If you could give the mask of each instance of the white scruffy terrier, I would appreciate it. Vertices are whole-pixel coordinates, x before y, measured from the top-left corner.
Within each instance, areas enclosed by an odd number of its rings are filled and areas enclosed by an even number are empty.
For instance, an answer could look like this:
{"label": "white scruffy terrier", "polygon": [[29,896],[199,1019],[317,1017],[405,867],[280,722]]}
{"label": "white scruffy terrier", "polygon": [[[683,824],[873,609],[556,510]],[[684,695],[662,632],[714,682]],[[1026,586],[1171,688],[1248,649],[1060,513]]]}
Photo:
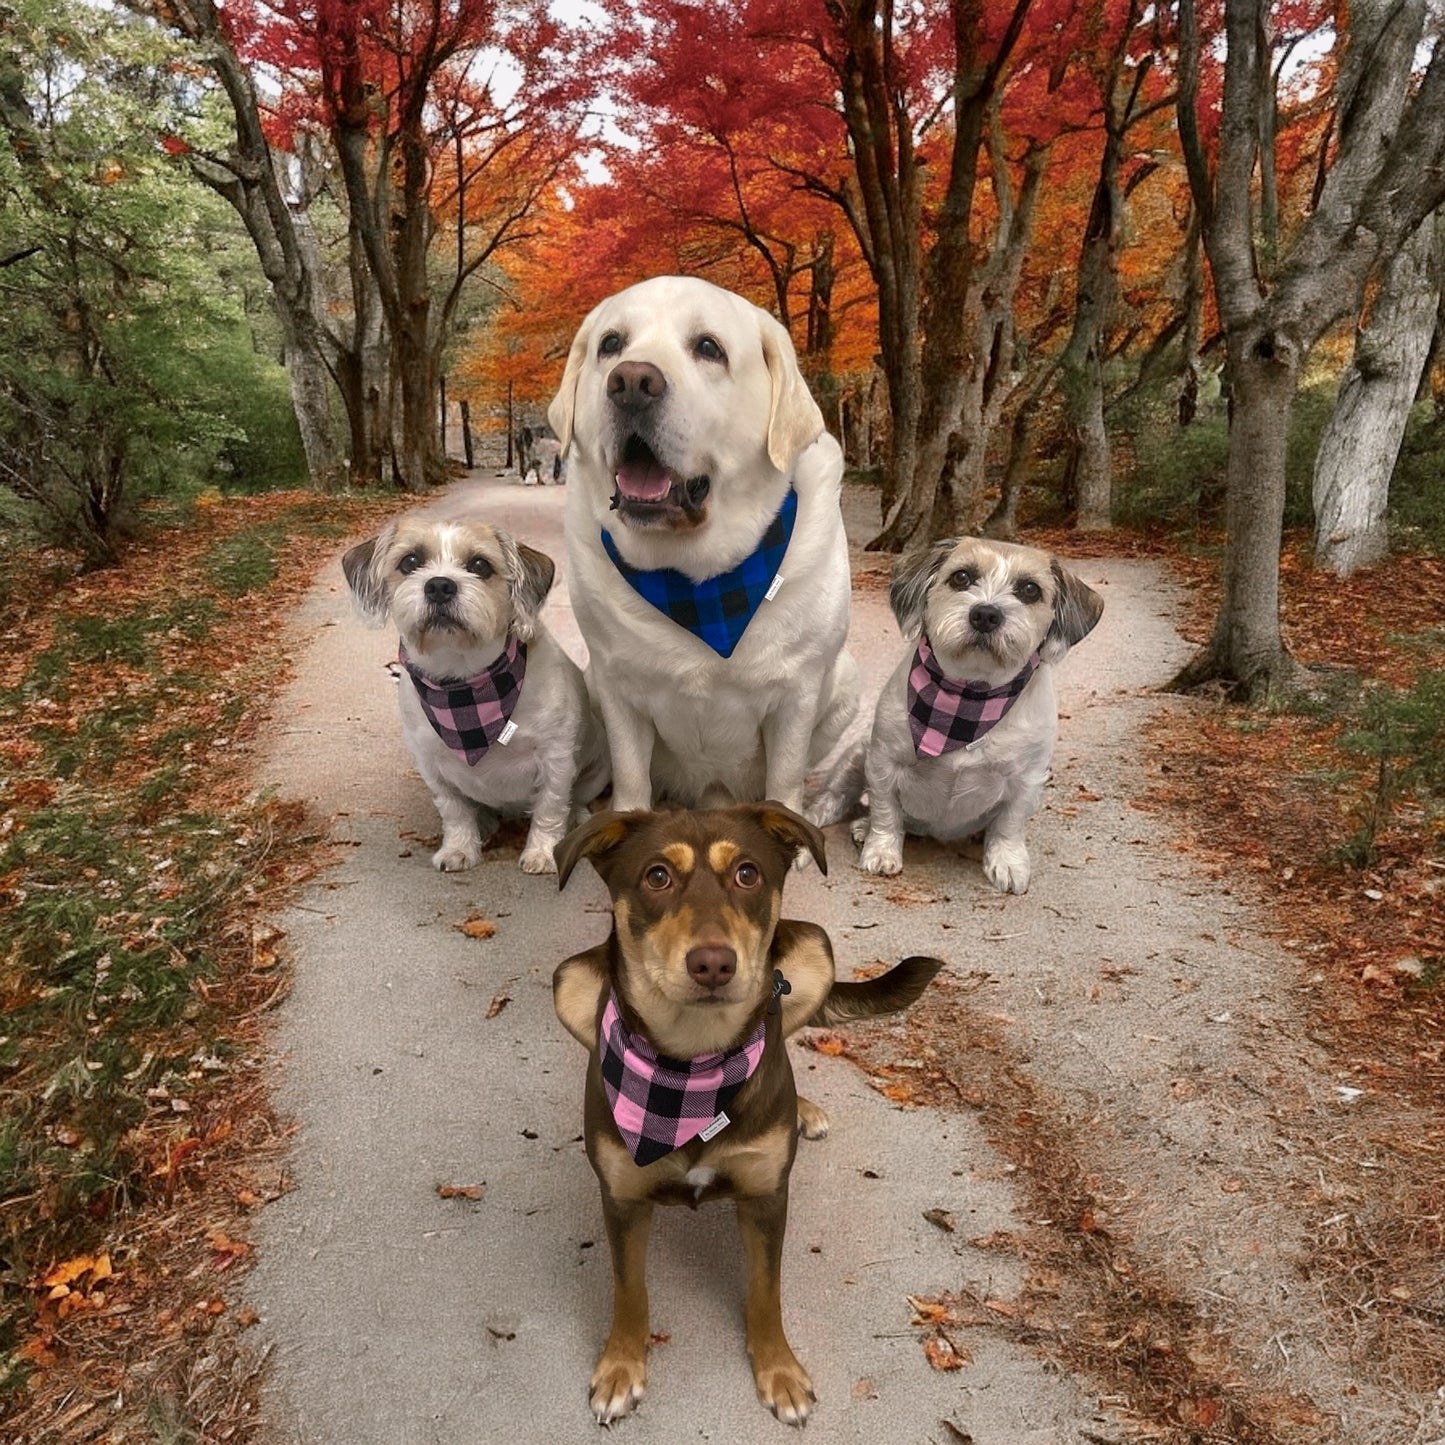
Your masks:
{"label": "white scruffy terrier", "polygon": [[443,872],[473,868],[502,815],[531,815],[531,825],[519,863],[525,873],[555,873],[553,851],[583,807],[607,785],[605,740],[589,705],[581,671],[547,632],[538,615],[556,572],[552,560],[490,525],[466,499],[452,498],[403,516],[344,554],[343,571],[362,611],[378,624],[390,618],[401,634],[399,701],[404,737],[441,817],[443,840],[431,862]]}
{"label": "white scruffy terrier", "polygon": [[951,539],[896,564],[889,601],[910,647],[881,691],[870,740],[844,752],[811,813],[824,822],[846,818],[866,786],[869,812],[852,830],[861,848],[859,867],[870,874],[900,873],[905,833],[953,840],[984,831],[984,874],[1001,892],[1026,892],[1032,865],[1023,836],[1049,777],[1058,721],[1052,667],[1096,626],[1104,600],[1048,553],[1032,548],[974,538]]}

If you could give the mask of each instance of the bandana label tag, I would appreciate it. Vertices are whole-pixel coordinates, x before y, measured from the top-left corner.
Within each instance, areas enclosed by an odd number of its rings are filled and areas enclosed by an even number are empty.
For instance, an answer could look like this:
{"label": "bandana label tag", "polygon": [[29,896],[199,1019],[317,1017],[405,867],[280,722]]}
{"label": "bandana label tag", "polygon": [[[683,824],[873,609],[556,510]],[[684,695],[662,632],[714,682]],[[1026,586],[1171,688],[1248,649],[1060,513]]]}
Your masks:
{"label": "bandana label tag", "polygon": [[509,720],[498,736],[497,740],[500,745],[506,745],[516,733],[518,729],[516,724],[513,720]]}
{"label": "bandana label tag", "polygon": [[774,599],[784,582],[784,578],[780,572],[774,578],[764,595],[764,601],[770,601]]}
{"label": "bandana label tag", "polygon": [[705,1141],[709,1140],[729,1125],[730,1120],[726,1112],[720,1112],[704,1130],[700,1131],[698,1137]]}

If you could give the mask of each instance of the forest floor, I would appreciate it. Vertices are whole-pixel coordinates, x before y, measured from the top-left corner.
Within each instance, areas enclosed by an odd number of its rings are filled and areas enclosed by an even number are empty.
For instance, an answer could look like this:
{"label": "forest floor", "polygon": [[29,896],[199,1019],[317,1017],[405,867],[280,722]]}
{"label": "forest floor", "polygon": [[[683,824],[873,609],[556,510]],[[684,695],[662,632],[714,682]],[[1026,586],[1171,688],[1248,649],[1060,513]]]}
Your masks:
{"label": "forest floor", "polygon": [[[1445,1439],[1445,1216],[1442,1211],[1441,841],[1406,804],[1383,829],[1368,868],[1334,864],[1369,800],[1368,769],[1338,751],[1339,723],[1307,712],[1250,712],[1158,692],[1213,613],[1206,565],[1108,536],[1098,557],[1064,535],[1051,539],[1107,601],[1103,623],[1060,668],[1061,732],[1053,785],[1030,833],[1035,882],[1022,899],[989,890],[973,851],[910,843],[900,879],[865,879],[842,828],[829,832],[830,873],[792,880],[784,908],[830,928],[844,973],[911,952],[938,952],[951,968],[905,1020],[810,1036],[794,1065],[835,1119],[830,1139],[801,1147],[785,1266],[785,1319],[820,1388],[817,1422],[828,1440],[1062,1445],[1133,1440],[1430,1445]],[[71,1280],[108,1300],[61,1317],[42,1300],[26,1400],[11,1421],[16,1441],[248,1439],[318,1443],[591,1438],[584,1384],[605,1327],[608,1280],[594,1185],[577,1143],[582,1057],[553,1021],[546,984],[556,960],[601,935],[604,893],[580,873],[564,895],[516,869],[517,835],[505,835],[474,874],[441,878],[426,863],[436,820],[397,736],[387,664],[394,641],[355,622],[333,559],[309,586],[257,600],[290,681],[235,730],[240,770],[308,811],[273,853],[272,877],[233,910],[257,1022],[230,1080],[205,1080],[155,1167],[167,1187],[114,1230],[118,1281]],[[640,1441],[779,1438],[753,1399],[739,1337],[737,1248],[726,1209],[660,1222],[653,1251],[655,1347],[647,1400],[622,1431]],[[1444,660],[1445,569],[1427,562],[1410,592],[1319,585],[1289,556],[1290,644],[1301,658],[1398,680]],[[901,645],[885,605],[887,560],[857,553],[852,648],[865,673],[863,715]],[[559,556],[561,493],[492,480],[499,518]],[[577,642],[560,588],[547,615],[566,646]],[[849,494],[859,537],[871,513],[866,494]],[[461,929],[478,914],[497,927],[485,940]],[[304,551],[317,565],[338,546],[316,539]],[[38,1260],[31,1286],[57,1275]]]}

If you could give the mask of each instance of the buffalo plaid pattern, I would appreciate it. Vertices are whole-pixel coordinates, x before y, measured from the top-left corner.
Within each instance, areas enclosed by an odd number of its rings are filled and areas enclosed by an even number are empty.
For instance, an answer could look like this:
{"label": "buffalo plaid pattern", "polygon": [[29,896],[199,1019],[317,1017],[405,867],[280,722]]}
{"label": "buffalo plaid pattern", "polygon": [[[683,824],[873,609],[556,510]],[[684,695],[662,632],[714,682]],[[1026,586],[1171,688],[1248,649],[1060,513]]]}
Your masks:
{"label": "buffalo plaid pattern", "polygon": [[1030,681],[1041,660],[1037,652],[1031,655],[1023,670],[1008,683],[992,689],[980,684],[950,679],[943,674],[926,636],[921,637],[908,678],[908,713],[915,751],[919,757],[933,757],[977,743],[1004,717]]}
{"label": "buffalo plaid pattern", "polygon": [[614,991],[610,994],[598,1029],[602,1079],[614,1120],[628,1150],[639,1166],[649,1165],[699,1135],[714,1122],[756,1070],[765,1048],[766,1021],[760,1021],[754,1033],[739,1047],[682,1061],[656,1053],[643,1038],[626,1030]]}
{"label": "buffalo plaid pattern", "polygon": [[469,765],[476,765],[509,725],[526,673],[526,645],[513,636],[499,657],[480,674],[465,680],[432,680],[424,675],[401,646],[398,659],[407,671],[428,721],[447,747],[465,758]]}
{"label": "buffalo plaid pattern", "polygon": [[641,597],[723,657],[731,657],[761,603],[769,597],[790,542],[797,513],[797,495],[791,488],[756,550],[730,571],[697,584],[676,569],[639,570],[624,562],[610,534],[604,528],[600,534],[604,548],[621,575]]}

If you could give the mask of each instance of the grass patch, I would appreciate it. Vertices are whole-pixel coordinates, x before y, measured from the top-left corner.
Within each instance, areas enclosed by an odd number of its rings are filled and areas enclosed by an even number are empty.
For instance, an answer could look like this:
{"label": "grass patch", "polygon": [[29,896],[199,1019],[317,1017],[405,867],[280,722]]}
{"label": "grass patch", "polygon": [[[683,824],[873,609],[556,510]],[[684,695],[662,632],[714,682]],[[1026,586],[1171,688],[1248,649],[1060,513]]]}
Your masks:
{"label": "grass patch", "polygon": [[[280,612],[328,549],[317,540],[343,535],[384,511],[384,503],[289,497],[252,498],[193,510],[188,524],[141,531],[121,568],[73,576],[42,598],[14,589],[0,615],[12,644],[7,688],[0,690],[0,1414],[28,1439],[52,1438],[77,1397],[123,1399],[112,1420],[117,1437],[152,1438],[145,1420],[159,1411],[199,1439],[189,1387],[130,1387],[136,1362],[166,1356],[169,1379],[208,1380],[199,1358],[231,1347],[215,1338],[214,1220],[242,1235],[244,1207],[207,1177],[276,1137],[255,1072],[256,1013],[277,991],[281,971],[273,948],[258,963],[248,916],[260,899],[305,867],[300,813],[277,804],[240,801],[228,780],[229,749],[281,676],[266,638],[282,628]],[[64,1287],[47,1281],[73,1270]]]}

